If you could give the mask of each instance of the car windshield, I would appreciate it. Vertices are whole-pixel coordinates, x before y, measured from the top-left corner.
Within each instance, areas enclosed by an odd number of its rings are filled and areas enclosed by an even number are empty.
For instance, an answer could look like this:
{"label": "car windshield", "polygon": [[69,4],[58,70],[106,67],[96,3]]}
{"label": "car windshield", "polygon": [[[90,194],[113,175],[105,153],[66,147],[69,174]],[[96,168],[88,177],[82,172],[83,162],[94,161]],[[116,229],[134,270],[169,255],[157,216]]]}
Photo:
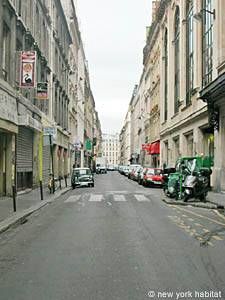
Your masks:
{"label": "car windshield", "polygon": [[74,170],[73,174],[76,176],[89,175],[91,175],[91,173],[90,169],[80,169],[78,170]]}
{"label": "car windshield", "polygon": [[159,169],[148,169],[147,171],[147,175],[160,175],[161,174],[161,170]]}

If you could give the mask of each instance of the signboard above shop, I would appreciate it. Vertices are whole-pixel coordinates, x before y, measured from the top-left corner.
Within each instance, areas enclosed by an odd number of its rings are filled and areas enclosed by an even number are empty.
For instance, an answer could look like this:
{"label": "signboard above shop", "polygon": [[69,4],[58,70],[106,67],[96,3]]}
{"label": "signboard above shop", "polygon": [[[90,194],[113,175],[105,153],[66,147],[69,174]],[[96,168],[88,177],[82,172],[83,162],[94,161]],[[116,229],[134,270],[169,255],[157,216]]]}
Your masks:
{"label": "signboard above shop", "polygon": [[35,86],[36,65],[36,51],[21,51],[20,60],[20,87],[23,88],[34,88]]}
{"label": "signboard above shop", "polygon": [[14,123],[17,124],[18,122],[17,106],[16,99],[6,92],[2,90],[0,90],[0,118]]}
{"label": "signboard above shop", "polygon": [[38,82],[37,85],[36,95],[36,99],[41,100],[47,100],[48,98],[48,83],[46,82]]}

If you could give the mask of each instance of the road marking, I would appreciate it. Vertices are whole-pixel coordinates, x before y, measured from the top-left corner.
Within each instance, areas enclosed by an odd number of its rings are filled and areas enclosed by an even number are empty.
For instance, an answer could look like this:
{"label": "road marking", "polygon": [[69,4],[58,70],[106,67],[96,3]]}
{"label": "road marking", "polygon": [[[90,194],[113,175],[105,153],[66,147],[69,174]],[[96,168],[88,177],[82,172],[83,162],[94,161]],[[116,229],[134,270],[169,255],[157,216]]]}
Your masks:
{"label": "road marking", "polygon": [[224,220],[225,220],[225,216],[221,214],[221,213],[216,210],[213,211],[213,212],[218,215],[218,216]]}
{"label": "road marking", "polygon": [[115,202],[123,202],[127,201],[124,195],[114,195],[113,197]]}
{"label": "road marking", "polygon": [[214,235],[211,237],[218,241],[223,241],[223,238],[222,238],[217,235]]}
{"label": "road marking", "polygon": [[101,202],[103,198],[103,195],[101,195],[91,194],[90,199],[89,197],[89,202]]}
{"label": "road marking", "polygon": [[190,218],[187,219],[192,222],[194,221],[194,219]]}
{"label": "road marking", "polygon": [[179,207],[176,208],[180,210],[188,213],[201,218],[204,219],[208,220],[216,224],[223,226],[225,226],[225,223],[220,222],[210,218],[194,212],[190,211],[186,210],[188,209],[180,208],[181,207],[177,208]]}
{"label": "road marking", "polygon": [[108,191],[105,193],[112,194],[127,194],[130,192],[126,191]]}
{"label": "road marking", "polygon": [[195,223],[195,225],[199,227],[203,227],[203,225],[199,223]]}
{"label": "road marking", "polygon": [[134,195],[134,196],[137,200],[139,202],[149,202],[150,201],[146,196],[142,195],[136,195],[138,194]]}
{"label": "road marking", "polygon": [[81,195],[75,195],[71,196],[66,200],[65,199],[64,203],[73,203],[79,201],[79,200],[81,197]]}

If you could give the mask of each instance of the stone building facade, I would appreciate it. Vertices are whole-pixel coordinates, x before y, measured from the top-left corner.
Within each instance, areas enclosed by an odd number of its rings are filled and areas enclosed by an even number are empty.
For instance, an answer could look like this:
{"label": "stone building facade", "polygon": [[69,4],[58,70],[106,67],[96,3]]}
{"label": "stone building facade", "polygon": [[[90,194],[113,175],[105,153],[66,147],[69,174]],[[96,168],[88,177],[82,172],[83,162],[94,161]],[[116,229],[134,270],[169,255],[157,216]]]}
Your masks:
{"label": "stone building facade", "polygon": [[108,165],[114,165],[114,166],[119,164],[119,135],[117,134],[104,134],[103,132],[102,137],[102,156],[107,158]]}
{"label": "stone building facade", "polygon": [[[159,166],[167,165],[172,167],[179,156],[192,156],[199,155],[210,156],[214,162],[211,185],[217,190],[224,190],[224,163],[223,150],[224,140],[223,123],[224,109],[223,100],[224,72],[224,31],[223,27],[224,17],[222,12],[224,8],[224,1],[216,0],[163,0],[154,2],[153,17],[144,49],[144,66],[141,78],[145,77],[145,85],[142,89],[145,96],[146,102],[144,117],[145,121],[145,142],[152,144],[156,141],[160,142],[158,149],[160,153],[157,158]],[[134,131],[131,129],[131,140],[130,145],[137,144]],[[131,114],[131,125],[135,119],[135,115]],[[144,163],[154,166],[153,160]]]}
{"label": "stone building facade", "polygon": [[[69,174],[74,163],[79,159],[79,164],[84,166],[84,144],[85,118],[90,116],[84,115],[85,97],[85,84],[88,73],[85,68],[86,61],[76,16],[76,12],[73,1],[47,0],[24,1],[20,0],[2,0],[0,4],[0,117],[0,195],[10,195],[12,191],[12,186],[16,185],[17,191],[35,187],[42,181],[46,185],[50,172],[54,171],[55,178],[63,178]],[[36,56],[35,79],[35,88],[20,88],[20,59],[21,51],[35,51]],[[37,93],[37,83],[44,83],[47,87],[47,97],[41,100]],[[51,148],[48,132],[51,131],[51,138],[53,158],[52,166]],[[96,112],[92,109],[91,123]]]}
{"label": "stone building facade", "polygon": [[[212,183],[215,190],[220,191],[225,191],[225,111],[225,100],[224,96],[225,88],[225,30],[224,26],[225,18],[224,12],[225,8],[225,1],[213,1],[203,2],[203,9],[208,10],[203,14],[198,14],[198,22],[202,23],[203,31],[203,50],[204,55],[202,58],[203,72],[203,80],[202,87],[200,91],[200,98],[207,104],[208,110],[209,124],[214,134],[214,160],[213,181]],[[205,43],[208,39],[211,43]]]}

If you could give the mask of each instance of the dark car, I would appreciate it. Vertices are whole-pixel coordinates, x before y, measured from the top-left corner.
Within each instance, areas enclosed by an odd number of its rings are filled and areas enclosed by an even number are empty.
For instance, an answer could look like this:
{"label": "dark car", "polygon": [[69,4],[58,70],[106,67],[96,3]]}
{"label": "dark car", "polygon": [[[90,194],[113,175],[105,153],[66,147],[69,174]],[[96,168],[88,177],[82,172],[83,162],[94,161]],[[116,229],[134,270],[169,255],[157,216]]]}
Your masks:
{"label": "dark car", "polygon": [[88,168],[74,168],[72,173],[71,180],[71,185],[73,189],[77,186],[85,186],[94,187],[94,177],[90,169]]}

